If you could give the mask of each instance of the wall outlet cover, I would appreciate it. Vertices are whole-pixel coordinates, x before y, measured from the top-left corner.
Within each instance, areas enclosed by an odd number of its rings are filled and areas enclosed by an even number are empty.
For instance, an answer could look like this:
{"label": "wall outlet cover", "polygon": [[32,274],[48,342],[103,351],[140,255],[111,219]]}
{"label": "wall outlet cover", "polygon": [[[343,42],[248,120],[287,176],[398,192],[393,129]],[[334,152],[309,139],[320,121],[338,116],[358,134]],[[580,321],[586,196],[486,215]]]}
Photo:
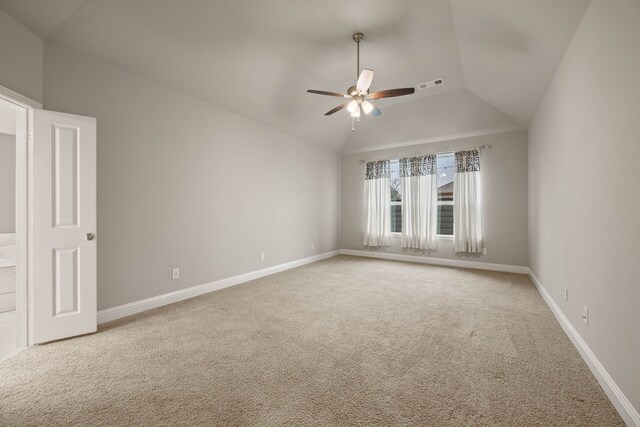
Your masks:
{"label": "wall outlet cover", "polygon": [[172,273],[172,280],[174,280],[179,278],[179,268],[173,268]]}

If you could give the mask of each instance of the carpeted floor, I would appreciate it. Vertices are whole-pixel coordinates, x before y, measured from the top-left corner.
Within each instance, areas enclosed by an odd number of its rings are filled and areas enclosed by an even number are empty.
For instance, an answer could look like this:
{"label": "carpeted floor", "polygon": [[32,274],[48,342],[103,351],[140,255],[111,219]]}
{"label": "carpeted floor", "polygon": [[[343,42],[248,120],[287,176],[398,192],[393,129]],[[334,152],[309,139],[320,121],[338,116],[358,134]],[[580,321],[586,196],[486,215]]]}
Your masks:
{"label": "carpeted floor", "polygon": [[235,425],[299,425],[550,426],[615,426],[624,424],[528,278],[522,275],[449,268],[340,256],[104,325],[96,334],[31,348],[0,364],[0,426]]}

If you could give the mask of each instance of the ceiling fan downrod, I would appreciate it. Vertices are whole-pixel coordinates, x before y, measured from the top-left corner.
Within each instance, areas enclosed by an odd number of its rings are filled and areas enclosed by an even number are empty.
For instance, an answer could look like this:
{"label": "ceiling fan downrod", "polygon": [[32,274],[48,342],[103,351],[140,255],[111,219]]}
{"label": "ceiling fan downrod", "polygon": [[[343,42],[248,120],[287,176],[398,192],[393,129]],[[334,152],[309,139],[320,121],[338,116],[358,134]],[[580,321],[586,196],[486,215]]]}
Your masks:
{"label": "ceiling fan downrod", "polygon": [[360,52],[359,47],[360,43],[364,38],[364,34],[360,32],[356,32],[358,33],[353,34],[353,40],[356,42],[357,46],[357,62],[356,77],[356,81],[357,81],[360,75]]}

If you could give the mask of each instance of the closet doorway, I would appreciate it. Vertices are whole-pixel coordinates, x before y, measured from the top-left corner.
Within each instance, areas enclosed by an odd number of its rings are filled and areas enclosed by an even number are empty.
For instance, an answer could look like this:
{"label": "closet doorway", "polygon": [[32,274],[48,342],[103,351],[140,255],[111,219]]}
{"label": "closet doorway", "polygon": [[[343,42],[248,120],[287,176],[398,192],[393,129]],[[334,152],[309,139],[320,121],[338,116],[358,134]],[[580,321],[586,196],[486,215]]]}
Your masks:
{"label": "closet doorway", "polygon": [[27,259],[26,244],[27,231],[26,214],[27,191],[26,184],[26,159],[28,138],[27,119],[30,100],[18,100],[17,96],[5,96],[0,96],[0,361],[11,356],[28,345],[27,327],[28,307],[27,297],[26,264]]}
{"label": "closet doorway", "polygon": [[88,333],[95,332],[97,323],[96,280],[97,234],[96,225],[96,122],[95,118],[43,110],[40,104],[0,85],[0,361],[31,345]]}

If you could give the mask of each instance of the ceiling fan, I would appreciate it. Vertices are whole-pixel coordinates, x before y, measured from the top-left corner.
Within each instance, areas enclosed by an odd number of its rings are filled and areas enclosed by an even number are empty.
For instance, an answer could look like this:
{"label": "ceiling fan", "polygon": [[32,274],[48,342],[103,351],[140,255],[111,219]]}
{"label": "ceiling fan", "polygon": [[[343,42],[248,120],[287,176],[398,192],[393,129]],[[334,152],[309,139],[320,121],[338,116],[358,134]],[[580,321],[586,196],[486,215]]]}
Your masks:
{"label": "ceiling fan", "polygon": [[[346,94],[317,90],[307,90],[308,93],[346,98],[348,99],[342,104],[325,113],[326,116],[331,115],[347,107],[347,109],[354,121],[360,118],[362,113],[367,114],[372,113],[373,116],[379,116],[382,112],[370,101],[378,99],[401,96],[415,93],[415,88],[402,88],[385,90],[369,93],[369,89],[373,78],[374,71],[369,69],[364,69],[360,73],[360,51],[359,46],[364,37],[363,33],[358,32],[353,35],[353,39],[357,45],[357,81],[356,85],[349,87]],[[352,131],[355,130],[352,122]]]}

